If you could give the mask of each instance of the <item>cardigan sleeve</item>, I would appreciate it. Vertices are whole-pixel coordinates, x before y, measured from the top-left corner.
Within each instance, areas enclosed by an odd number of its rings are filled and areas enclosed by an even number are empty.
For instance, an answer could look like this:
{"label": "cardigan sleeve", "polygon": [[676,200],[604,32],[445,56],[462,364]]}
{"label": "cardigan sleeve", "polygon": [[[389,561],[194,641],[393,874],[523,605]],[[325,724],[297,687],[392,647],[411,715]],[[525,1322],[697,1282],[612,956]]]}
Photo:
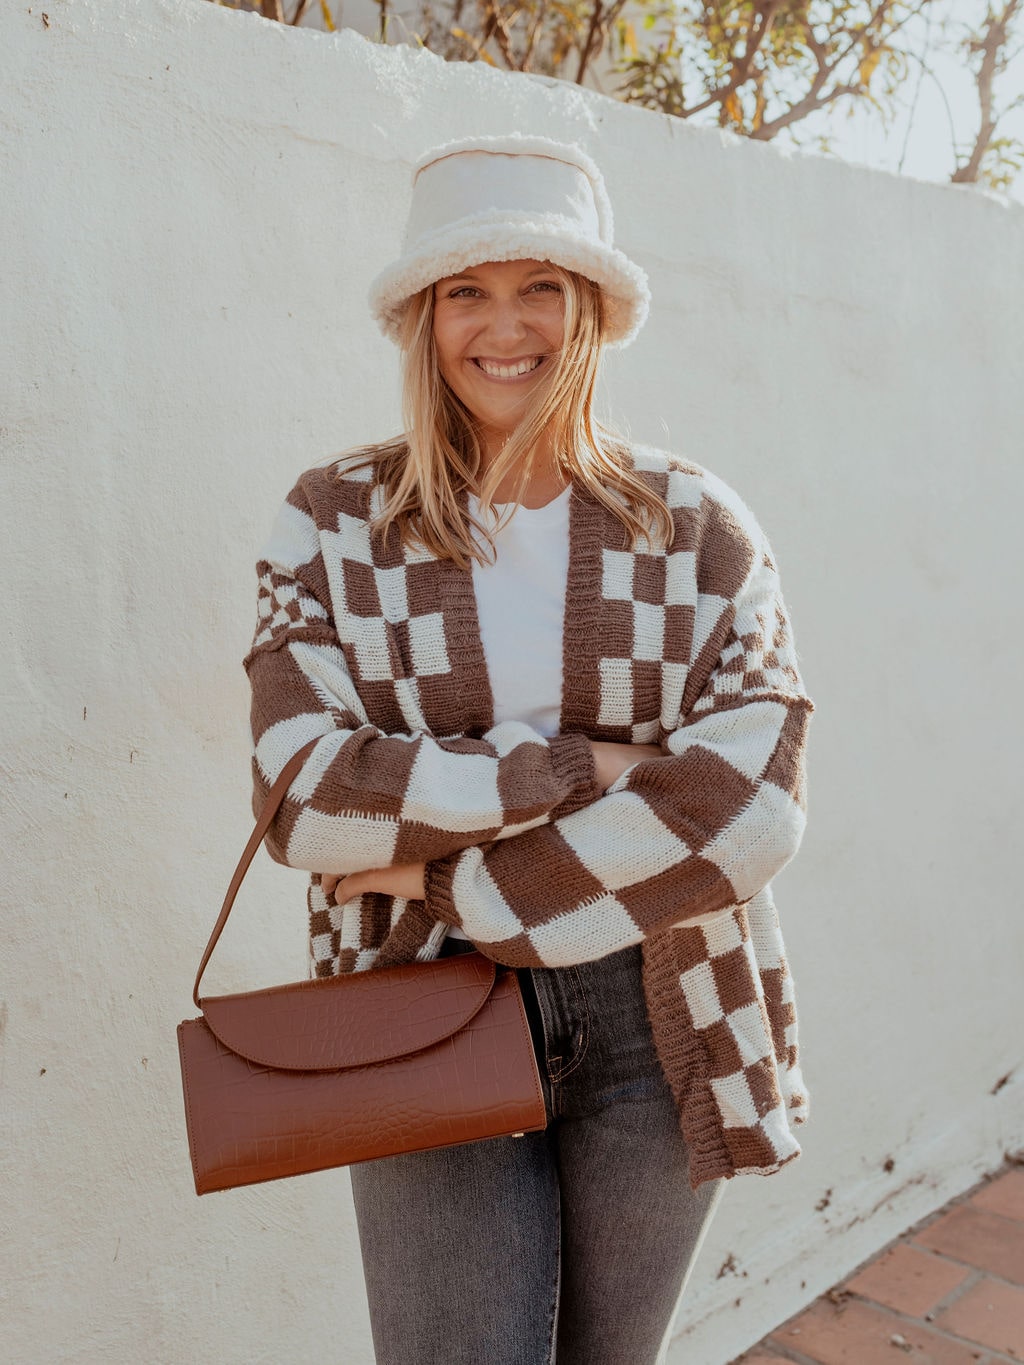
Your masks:
{"label": "cardigan sleeve", "polygon": [[320,737],[291,786],[265,842],[278,862],[313,872],[341,874],[444,857],[473,844],[507,838],[599,796],[590,743],[579,733],[546,739],[525,724],[503,722],[478,739],[439,740],[424,732],[388,734],[371,724],[348,665],[331,609],[318,529],[297,488],[282,509],[258,567],[260,579],[257,627],[252,649],[244,661],[252,688],[254,811],[260,810],[270,785],[291,756],[311,739]]}
{"label": "cardigan sleeve", "polygon": [[742,589],[717,615],[708,639],[714,642],[713,665],[702,680],[696,665],[691,668],[695,693],[664,742],[665,756],[637,763],[593,804],[502,844],[474,848],[428,865],[425,919],[457,923],[487,955],[508,965],[556,967],[604,957],[667,927],[692,922],[745,902],[762,890],[797,851],[805,824],[804,748],[811,705],[800,678],[778,576],[763,538]]}

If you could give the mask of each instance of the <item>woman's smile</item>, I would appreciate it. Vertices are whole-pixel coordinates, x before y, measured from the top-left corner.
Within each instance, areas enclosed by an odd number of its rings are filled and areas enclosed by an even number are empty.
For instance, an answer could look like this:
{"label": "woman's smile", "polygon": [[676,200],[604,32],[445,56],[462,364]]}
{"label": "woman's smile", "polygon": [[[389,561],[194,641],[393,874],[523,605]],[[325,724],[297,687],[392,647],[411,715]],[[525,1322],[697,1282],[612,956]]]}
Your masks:
{"label": "woman's smile", "polygon": [[472,357],[472,361],[488,378],[504,382],[514,382],[525,378],[536,371],[546,358],[540,354],[519,360],[505,360],[481,357]]}

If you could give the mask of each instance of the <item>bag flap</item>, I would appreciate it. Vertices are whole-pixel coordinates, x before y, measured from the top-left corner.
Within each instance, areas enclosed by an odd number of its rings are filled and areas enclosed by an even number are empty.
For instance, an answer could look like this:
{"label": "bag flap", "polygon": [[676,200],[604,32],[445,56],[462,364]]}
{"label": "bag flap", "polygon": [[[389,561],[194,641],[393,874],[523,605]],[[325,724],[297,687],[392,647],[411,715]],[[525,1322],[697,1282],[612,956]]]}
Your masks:
{"label": "bag flap", "polygon": [[225,1047],[257,1064],[285,1070],[314,1071],[363,1066],[395,1058],[430,1047],[463,1028],[483,1006],[494,986],[495,963],[475,952],[423,963],[310,980],[256,991],[199,1000],[207,1025]]}

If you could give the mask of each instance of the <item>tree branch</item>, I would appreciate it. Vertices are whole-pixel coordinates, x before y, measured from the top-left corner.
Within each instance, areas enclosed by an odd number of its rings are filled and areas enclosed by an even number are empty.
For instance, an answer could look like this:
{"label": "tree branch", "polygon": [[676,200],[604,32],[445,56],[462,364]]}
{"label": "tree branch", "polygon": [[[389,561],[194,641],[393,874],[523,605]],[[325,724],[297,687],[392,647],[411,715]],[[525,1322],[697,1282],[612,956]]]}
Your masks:
{"label": "tree branch", "polygon": [[860,93],[860,87],[856,85],[842,84],[835,87],[825,95],[818,99],[817,94],[824,82],[816,86],[812,84],[811,90],[806,97],[788,110],[749,135],[752,140],[770,140],[782,129],[814,112],[826,107],[835,100],[845,95],[856,95]]}
{"label": "tree branch", "polygon": [[503,60],[510,71],[518,69],[513,49],[511,34],[504,16],[500,10],[498,0],[484,0],[484,8],[489,17],[489,36],[494,36],[498,48]]}
{"label": "tree branch", "polygon": [[538,5],[528,32],[526,44],[520,68],[524,72],[528,72],[534,55],[545,16],[546,6],[542,3]]}
{"label": "tree branch", "polygon": [[953,173],[951,183],[977,183],[983,158],[991,143],[999,117],[994,110],[994,78],[998,69],[1000,53],[1007,41],[1009,26],[1020,7],[1021,0],[1010,0],[1000,16],[989,10],[988,25],[981,40],[971,42],[969,50],[973,53],[982,53],[982,61],[977,73],[977,84],[982,121],[968,160]]}
{"label": "tree branch", "polygon": [[591,58],[591,51],[595,44],[603,10],[602,0],[593,0],[593,4],[586,38],[582,49],[575,79],[575,84],[582,84],[588,66]]}
{"label": "tree branch", "polygon": [[716,105],[722,106],[730,95],[746,83],[755,56],[771,29],[782,4],[782,0],[770,0],[763,10],[758,10],[753,17],[752,24],[761,20],[761,26],[752,36],[749,30],[745,40],[745,51],[743,57],[731,63],[730,76],[725,85],[717,88],[704,100],[682,112],[679,117],[690,117]]}

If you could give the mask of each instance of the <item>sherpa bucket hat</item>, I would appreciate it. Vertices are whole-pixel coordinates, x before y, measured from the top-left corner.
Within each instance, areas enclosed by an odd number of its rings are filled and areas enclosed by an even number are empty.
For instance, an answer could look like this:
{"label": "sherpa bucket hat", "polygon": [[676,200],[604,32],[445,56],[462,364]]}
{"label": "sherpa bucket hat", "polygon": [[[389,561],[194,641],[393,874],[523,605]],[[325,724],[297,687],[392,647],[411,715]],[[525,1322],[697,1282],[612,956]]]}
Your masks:
{"label": "sherpa bucket hat", "polygon": [[580,147],[540,137],[513,134],[453,141],[433,149],[419,160],[412,172],[413,192],[401,257],[375,278],[370,290],[370,307],[384,334],[397,342],[402,318],[412,296],[428,285],[482,262],[527,259],[545,260],[588,277],[600,286],[605,297],[608,345],[623,346],[633,340],[647,316],[650,296],[646,273],[613,245],[613,215],[601,171]]}

